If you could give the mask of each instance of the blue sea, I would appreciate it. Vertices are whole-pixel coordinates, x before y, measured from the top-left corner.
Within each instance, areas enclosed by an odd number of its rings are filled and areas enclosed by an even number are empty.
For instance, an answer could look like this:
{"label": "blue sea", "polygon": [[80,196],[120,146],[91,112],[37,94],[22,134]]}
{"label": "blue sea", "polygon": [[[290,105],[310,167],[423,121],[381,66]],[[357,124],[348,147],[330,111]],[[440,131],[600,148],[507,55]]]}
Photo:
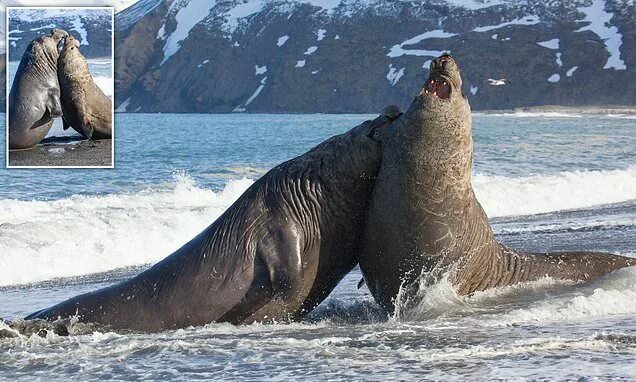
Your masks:
{"label": "blue sea", "polygon": [[[425,301],[405,319],[382,317],[366,288],[355,288],[361,274],[356,268],[305,322],[290,324],[236,326],[215,324],[154,334],[122,334],[99,332],[70,337],[36,336],[0,340],[0,380],[78,379],[155,380],[513,380],[636,380],[636,269],[623,269],[586,285],[571,285],[549,280],[459,297],[444,279],[427,290]],[[129,277],[171,253],[211,223],[256,179],[278,163],[302,154],[326,138],[345,131],[374,115],[140,114],[116,114],[114,169],[0,169],[0,318],[15,319],[79,293],[105,286]],[[537,251],[573,249],[601,250],[636,257],[636,118],[628,115],[526,114],[477,114],[473,116],[475,147],[473,185],[499,239],[513,248]]]}

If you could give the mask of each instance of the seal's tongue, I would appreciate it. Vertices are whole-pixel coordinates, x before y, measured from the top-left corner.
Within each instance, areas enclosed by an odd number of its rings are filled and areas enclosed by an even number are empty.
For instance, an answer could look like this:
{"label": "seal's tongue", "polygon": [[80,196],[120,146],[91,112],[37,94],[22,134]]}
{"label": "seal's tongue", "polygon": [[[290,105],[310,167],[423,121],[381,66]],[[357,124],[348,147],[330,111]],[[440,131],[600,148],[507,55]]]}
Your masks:
{"label": "seal's tongue", "polygon": [[450,86],[448,82],[444,80],[438,79],[429,79],[426,85],[426,93],[437,97],[441,99],[448,99],[450,96]]}

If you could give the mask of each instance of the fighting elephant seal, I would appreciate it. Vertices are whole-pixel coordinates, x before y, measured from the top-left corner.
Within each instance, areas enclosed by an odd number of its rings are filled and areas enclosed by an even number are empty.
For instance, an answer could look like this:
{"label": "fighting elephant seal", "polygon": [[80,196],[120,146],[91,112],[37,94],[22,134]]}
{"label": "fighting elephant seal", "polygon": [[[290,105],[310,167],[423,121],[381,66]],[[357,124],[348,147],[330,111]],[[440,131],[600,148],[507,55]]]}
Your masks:
{"label": "fighting elephant seal", "polygon": [[60,90],[57,77],[58,46],[63,37],[69,36],[67,32],[54,28],[48,36],[42,36],[34,40],[29,44],[22,57],[14,78],[11,88],[8,101],[9,111],[9,149],[23,149],[30,148],[38,144],[46,135],[52,126],[53,118],[61,116],[62,112],[60,101]]}
{"label": "fighting elephant seal", "polygon": [[362,234],[372,188],[381,162],[380,137],[392,119],[383,115],[372,121],[368,121],[343,134],[330,138],[303,155],[275,167],[257,181],[209,227],[170,256],[132,279],[110,287],[75,297],[52,307],[32,314],[26,319],[55,319],[78,315],[81,322],[103,324],[113,328],[152,331],[206,324],[215,321],[245,323],[300,319],[326,298],[341,279],[357,264]]}
{"label": "fighting elephant seal", "polygon": [[58,59],[57,72],[61,93],[61,105],[63,113],[63,127],[66,131],[69,126],[87,138],[95,140],[102,139],[108,139],[112,137],[112,102],[95,83],[90,72],[87,61],[79,50],[80,42],[72,36],[68,36],[65,40],[63,48]]}
{"label": "fighting elephant seal", "polygon": [[473,144],[471,132],[471,109],[461,90],[461,79],[458,65],[449,55],[443,55],[432,62],[429,79],[406,111],[383,137],[383,159],[372,196],[360,264],[366,283],[377,302],[388,312],[392,312],[397,294],[412,302],[422,273],[455,268],[450,274],[456,293],[464,295],[490,288],[535,280],[548,276],[553,278],[580,281],[590,280],[622,267],[636,264],[636,260],[610,254],[587,252],[564,252],[539,254],[514,251],[497,242],[484,211],[475,197],[471,183]]}

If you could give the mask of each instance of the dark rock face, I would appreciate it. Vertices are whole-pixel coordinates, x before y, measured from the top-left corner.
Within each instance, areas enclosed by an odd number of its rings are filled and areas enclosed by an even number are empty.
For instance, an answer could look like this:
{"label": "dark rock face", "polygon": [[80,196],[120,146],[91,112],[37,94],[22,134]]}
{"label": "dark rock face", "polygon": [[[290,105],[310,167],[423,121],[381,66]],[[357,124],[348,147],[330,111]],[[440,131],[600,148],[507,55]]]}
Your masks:
{"label": "dark rock face", "polygon": [[199,0],[143,0],[117,15],[116,54],[116,105],[122,111],[137,112],[376,112],[389,103],[406,105],[427,77],[429,59],[449,50],[462,64],[463,89],[474,109],[500,109],[545,105],[587,106],[596,105],[636,105],[636,87],[632,86],[636,75],[636,7],[633,2],[594,0],[549,1],[473,0],[452,1],[428,0],[417,2],[382,0],[346,0],[334,2],[309,0],[286,1],[230,0],[213,3]]}
{"label": "dark rock face", "polygon": [[111,57],[112,22],[110,12],[102,10],[88,11],[77,11],[71,10],[54,17],[46,17],[39,11],[34,11],[20,13],[21,17],[9,17],[8,34],[8,44],[9,56],[12,61],[19,61],[23,53],[30,42],[43,34],[49,33],[52,28],[59,28],[67,31],[80,41],[82,54],[88,58]]}

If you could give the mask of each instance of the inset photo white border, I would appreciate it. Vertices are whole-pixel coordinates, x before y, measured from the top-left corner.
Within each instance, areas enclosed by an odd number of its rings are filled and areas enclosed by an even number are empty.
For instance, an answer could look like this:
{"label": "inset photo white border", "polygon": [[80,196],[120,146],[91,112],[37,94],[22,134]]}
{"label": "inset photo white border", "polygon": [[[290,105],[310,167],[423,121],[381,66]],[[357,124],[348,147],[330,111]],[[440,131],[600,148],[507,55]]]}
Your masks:
{"label": "inset photo white border", "polygon": [[[115,8],[108,6],[6,6],[5,19],[5,74],[5,168],[10,169],[109,169],[115,168],[115,154],[116,130],[114,103],[114,86],[115,82],[114,63],[114,48]],[[9,101],[11,88],[12,78],[22,57],[23,51],[19,57],[15,58],[10,53],[10,43],[12,40],[10,33],[10,18],[11,12],[17,10],[27,11],[30,10],[36,11],[41,10],[45,11],[50,10],[68,11],[97,10],[106,11],[110,13],[110,57],[107,56],[103,57],[110,60],[110,80],[108,81],[98,81],[103,84],[109,82],[112,90],[110,94],[106,94],[111,100],[112,135],[110,144],[111,148],[110,153],[111,159],[109,165],[10,165],[10,152],[22,150],[9,150],[9,110],[10,106]],[[49,138],[49,133],[54,129],[61,129],[63,119],[59,118],[54,121],[53,126],[45,138]],[[69,28],[68,32],[80,38],[85,36],[78,36],[78,31]],[[74,143],[86,140],[78,140],[75,142],[63,145],[71,148]],[[47,25],[48,29],[52,29],[56,26]],[[33,148],[23,150],[33,150],[37,149],[37,145]],[[68,127],[69,131],[74,128]],[[86,60],[90,62],[91,58]],[[102,86],[99,87],[104,90]]]}

